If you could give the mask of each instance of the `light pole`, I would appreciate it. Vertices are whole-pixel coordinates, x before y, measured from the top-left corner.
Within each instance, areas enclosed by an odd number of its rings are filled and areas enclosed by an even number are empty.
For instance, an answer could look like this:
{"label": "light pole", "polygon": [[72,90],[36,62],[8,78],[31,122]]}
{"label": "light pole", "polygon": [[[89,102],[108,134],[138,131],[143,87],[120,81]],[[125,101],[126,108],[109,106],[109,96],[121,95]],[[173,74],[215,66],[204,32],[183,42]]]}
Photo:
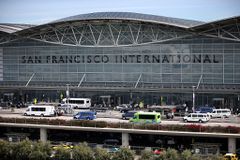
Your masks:
{"label": "light pole", "polygon": [[195,92],[196,86],[192,86],[192,102],[193,100],[192,108],[193,113],[195,110]]}
{"label": "light pole", "polygon": [[69,84],[66,84],[67,87],[66,94],[67,107],[69,107]]}
{"label": "light pole", "polygon": [[193,103],[192,110],[194,113],[195,109],[195,91],[198,90],[199,87],[202,79],[203,77],[203,75],[201,75],[198,82],[197,86],[192,86],[192,95]]}

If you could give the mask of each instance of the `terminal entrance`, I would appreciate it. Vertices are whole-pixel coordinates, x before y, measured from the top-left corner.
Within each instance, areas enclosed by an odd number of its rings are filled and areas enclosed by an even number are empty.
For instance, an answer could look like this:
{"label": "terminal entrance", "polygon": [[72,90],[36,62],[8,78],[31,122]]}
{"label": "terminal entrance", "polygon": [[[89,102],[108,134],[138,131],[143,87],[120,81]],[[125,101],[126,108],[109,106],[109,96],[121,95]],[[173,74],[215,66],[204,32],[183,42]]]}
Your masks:
{"label": "terminal entrance", "polygon": [[[147,92],[134,92],[128,91],[124,92],[116,91],[76,91],[70,89],[70,98],[91,98],[92,104],[101,105],[107,107],[113,108],[121,104],[139,105],[140,103],[144,106],[159,105],[185,105],[190,108],[192,107],[192,93],[169,93]],[[62,99],[66,97],[66,93],[65,90],[18,90],[14,91],[10,90],[0,90],[0,103],[12,103],[16,105],[20,102],[25,103],[33,103],[34,99],[37,99],[37,103],[44,102],[53,103],[60,103]],[[213,106],[216,108],[230,108],[235,109],[239,106],[240,102],[238,95],[224,94],[212,94],[196,93],[196,100],[195,105],[198,106],[206,106],[204,105]]]}

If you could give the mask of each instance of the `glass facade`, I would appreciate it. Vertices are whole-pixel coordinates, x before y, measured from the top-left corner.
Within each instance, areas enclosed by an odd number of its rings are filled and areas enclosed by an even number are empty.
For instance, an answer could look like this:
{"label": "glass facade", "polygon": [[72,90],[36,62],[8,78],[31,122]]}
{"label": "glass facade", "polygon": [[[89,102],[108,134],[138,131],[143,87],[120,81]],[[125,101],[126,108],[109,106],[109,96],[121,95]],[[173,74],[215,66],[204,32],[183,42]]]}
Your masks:
{"label": "glass facade", "polygon": [[[58,99],[58,94],[65,90],[66,84],[70,84],[73,92],[71,96],[99,97],[110,94],[119,96],[121,97],[112,100],[118,103],[126,103],[134,98],[144,99],[149,104],[160,103],[160,97],[165,96],[167,104],[174,103],[183,103],[186,101],[191,101],[192,86],[197,86],[199,83],[199,96],[197,100],[199,104],[205,104],[209,102],[208,96],[212,99],[225,97],[226,103],[233,105],[239,105],[240,77],[240,43],[229,38],[221,38],[203,35],[199,35],[178,27],[166,26],[157,24],[145,23],[138,23],[131,21],[122,23],[106,21],[106,22],[74,22],[70,27],[62,25],[57,26],[55,31],[48,28],[40,32],[30,33],[14,41],[0,45],[0,84],[8,93],[7,89],[15,86],[29,95],[29,90],[56,90],[57,94],[49,91],[51,99]],[[230,35],[240,34],[233,29]],[[62,37],[59,36],[60,32],[64,33]],[[220,87],[221,93],[217,92]],[[108,90],[112,92],[105,92]]]}
{"label": "glass facade", "polygon": [[[202,75],[202,84],[240,84],[240,43],[184,43],[184,39],[175,44],[152,44],[140,46],[124,47],[78,47],[49,45],[41,46],[36,45],[30,46],[8,47],[3,47],[3,81],[15,81],[24,82],[28,81],[32,74],[35,74],[31,81],[34,82],[68,82],[79,83],[85,73],[84,82],[96,83],[101,82],[112,83],[116,82],[121,83],[130,83],[135,84],[140,76],[139,84],[158,84],[165,83],[190,84],[197,83]],[[200,37],[198,40],[201,41]]]}

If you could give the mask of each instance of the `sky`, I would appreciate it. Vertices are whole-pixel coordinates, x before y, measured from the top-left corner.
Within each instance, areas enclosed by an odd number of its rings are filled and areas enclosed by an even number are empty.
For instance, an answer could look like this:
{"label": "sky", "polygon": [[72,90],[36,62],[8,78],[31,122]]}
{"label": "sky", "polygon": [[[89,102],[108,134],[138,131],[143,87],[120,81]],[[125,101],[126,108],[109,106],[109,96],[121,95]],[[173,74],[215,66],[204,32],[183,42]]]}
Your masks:
{"label": "sky", "polygon": [[55,20],[75,15],[96,12],[132,12],[157,15],[178,18],[202,21],[207,22],[214,21],[235,16],[240,16],[240,0],[0,0],[0,23],[5,23],[36,24],[41,24],[48,23]]}

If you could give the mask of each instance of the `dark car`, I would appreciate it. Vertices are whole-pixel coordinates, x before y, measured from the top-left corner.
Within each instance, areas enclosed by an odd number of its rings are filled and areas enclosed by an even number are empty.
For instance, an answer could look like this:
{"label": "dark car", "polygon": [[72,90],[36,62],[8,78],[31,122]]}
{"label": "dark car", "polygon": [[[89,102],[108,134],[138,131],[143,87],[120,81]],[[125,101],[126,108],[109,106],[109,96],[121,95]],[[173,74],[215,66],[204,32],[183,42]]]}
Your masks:
{"label": "dark car", "polygon": [[82,120],[91,120],[96,119],[96,112],[89,111],[85,111],[83,112],[78,112],[76,115],[75,114],[73,118],[75,119]]}
{"label": "dark car", "polygon": [[135,111],[129,111],[122,114],[122,119],[128,119],[133,118],[135,113],[137,112]]}

